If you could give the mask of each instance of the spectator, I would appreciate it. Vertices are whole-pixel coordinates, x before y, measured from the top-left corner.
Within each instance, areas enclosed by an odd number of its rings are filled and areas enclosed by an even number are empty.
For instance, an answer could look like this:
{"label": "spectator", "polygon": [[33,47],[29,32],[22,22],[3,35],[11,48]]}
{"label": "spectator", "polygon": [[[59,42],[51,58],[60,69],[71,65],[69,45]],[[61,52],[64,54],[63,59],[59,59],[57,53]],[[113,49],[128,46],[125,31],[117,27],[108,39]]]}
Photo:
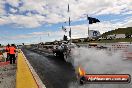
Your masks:
{"label": "spectator", "polygon": [[9,59],[9,55],[10,57],[9,53],[9,49],[10,45],[8,44],[6,47],[6,52],[7,54],[6,61],[10,60]]}
{"label": "spectator", "polygon": [[9,47],[10,60],[10,64],[13,64],[11,63],[15,64],[16,56],[15,58],[16,49],[14,44],[10,44],[12,45]]}

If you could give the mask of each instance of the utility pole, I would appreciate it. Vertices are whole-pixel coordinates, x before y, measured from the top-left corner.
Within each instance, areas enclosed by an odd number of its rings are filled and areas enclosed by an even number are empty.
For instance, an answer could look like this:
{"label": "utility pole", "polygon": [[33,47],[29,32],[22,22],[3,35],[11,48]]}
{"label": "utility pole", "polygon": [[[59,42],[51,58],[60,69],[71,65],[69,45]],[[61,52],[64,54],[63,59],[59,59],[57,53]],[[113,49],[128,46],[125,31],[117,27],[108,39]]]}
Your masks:
{"label": "utility pole", "polygon": [[69,32],[70,42],[70,45],[72,43],[71,34],[71,22],[70,13],[70,9],[69,0],[68,2],[68,7],[69,19],[69,30],[70,28]]}

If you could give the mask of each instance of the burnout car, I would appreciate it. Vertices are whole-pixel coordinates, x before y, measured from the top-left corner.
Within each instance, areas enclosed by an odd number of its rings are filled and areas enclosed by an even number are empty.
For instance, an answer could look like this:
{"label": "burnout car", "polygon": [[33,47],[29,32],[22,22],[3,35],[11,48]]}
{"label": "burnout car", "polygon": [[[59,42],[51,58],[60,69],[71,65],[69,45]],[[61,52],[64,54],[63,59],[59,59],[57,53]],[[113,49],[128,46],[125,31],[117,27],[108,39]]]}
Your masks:
{"label": "burnout car", "polygon": [[76,44],[72,43],[67,43],[69,44],[64,44],[56,45],[53,50],[53,55],[57,57],[59,57],[65,60],[66,62],[68,59],[69,57],[70,59],[71,53],[73,49],[78,47]]}

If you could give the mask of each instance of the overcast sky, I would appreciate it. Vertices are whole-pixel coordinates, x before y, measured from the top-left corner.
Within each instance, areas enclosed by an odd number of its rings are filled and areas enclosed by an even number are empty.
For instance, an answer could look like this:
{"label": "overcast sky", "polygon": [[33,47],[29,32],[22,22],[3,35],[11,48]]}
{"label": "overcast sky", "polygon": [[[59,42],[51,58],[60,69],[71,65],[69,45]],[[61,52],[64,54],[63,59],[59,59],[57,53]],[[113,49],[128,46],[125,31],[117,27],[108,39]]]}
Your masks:
{"label": "overcast sky", "polygon": [[[107,31],[122,27],[124,28],[127,27],[132,27],[132,0],[68,0],[17,0],[0,0],[0,43],[4,44],[11,43],[23,43],[21,42],[30,43],[34,43],[42,41],[50,41],[62,39],[62,37],[64,34],[68,35],[68,33],[65,33],[61,28],[62,24],[63,25],[67,27],[68,25],[69,24],[64,22],[68,21],[68,20],[69,15],[71,18],[72,38],[87,37],[87,26],[88,24],[86,16],[87,14],[92,17],[94,17],[100,20],[102,22],[98,23],[89,25],[90,30],[97,30],[103,33]],[[69,13],[67,12],[68,2],[70,6],[70,11]],[[68,27],[66,31],[69,31]]]}

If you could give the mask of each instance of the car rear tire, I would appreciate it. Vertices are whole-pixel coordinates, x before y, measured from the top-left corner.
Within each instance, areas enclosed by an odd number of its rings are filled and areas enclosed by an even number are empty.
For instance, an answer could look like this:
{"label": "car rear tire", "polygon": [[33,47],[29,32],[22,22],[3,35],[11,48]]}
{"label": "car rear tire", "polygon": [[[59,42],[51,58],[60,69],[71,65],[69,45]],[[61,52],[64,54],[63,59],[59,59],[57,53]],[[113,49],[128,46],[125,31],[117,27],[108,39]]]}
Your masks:
{"label": "car rear tire", "polygon": [[68,61],[66,52],[64,52],[63,55],[64,60],[67,62]]}

